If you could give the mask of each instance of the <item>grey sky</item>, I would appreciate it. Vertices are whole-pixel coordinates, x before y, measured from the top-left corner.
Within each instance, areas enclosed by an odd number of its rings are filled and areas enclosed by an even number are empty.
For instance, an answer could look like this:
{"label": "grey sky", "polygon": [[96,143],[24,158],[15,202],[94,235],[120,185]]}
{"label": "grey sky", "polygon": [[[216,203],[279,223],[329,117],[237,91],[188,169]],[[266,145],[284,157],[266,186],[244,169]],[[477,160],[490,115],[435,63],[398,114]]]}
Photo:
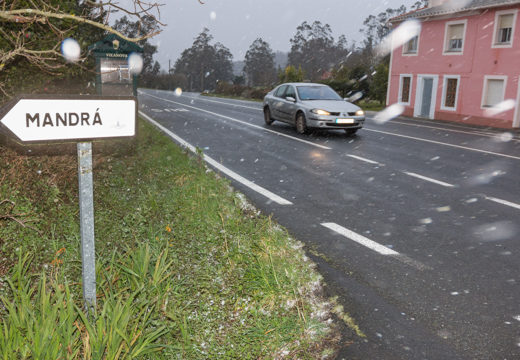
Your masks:
{"label": "grey sky", "polygon": [[191,46],[195,37],[207,26],[214,37],[214,41],[220,42],[231,50],[235,61],[242,60],[251,43],[259,36],[268,42],[273,50],[289,51],[290,45],[289,40],[294,36],[297,26],[304,21],[312,22],[318,20],[331,26],[335,39],[344,34],[350,43],[362,41],[362,37],[359,31],[365,18],[372,14],[376,15],[388,8],[395,8],[405,4],[409,8],[416,0],[276,0],[205,0],[203,6],[196,0],[167,0],[161,10],[161,20],[167,24],[162,33],[154,38],[153,43],[159,45],[158,53],[155,57],[161,64],[162,70],[167,70],[169,58],[172,62],[172,66],[183,50]]}

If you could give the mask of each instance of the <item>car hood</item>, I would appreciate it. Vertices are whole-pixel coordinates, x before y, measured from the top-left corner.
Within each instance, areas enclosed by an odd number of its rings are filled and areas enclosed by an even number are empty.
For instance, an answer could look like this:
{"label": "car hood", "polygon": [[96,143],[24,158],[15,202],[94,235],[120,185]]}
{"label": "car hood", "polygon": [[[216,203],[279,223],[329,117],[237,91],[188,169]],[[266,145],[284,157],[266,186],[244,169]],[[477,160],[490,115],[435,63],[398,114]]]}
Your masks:
{"label": "car hood", "polygon": [[330,100],[306,100],[301,102],[309,109],[320,109],[325,110],[331,112],[354,112],[361,109],[359,107],[346,101]]}

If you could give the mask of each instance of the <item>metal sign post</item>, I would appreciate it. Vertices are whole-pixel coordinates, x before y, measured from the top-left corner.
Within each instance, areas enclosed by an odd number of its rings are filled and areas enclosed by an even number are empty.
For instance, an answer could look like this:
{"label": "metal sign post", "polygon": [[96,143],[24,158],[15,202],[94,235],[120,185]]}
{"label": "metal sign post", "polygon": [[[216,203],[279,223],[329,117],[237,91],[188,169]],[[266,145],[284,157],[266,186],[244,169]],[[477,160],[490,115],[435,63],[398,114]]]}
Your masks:
{"label": "metal sign post", "polygon": [[96,306],[96,285],[93,186],[92,139],[126,138],[134,137],[136,132],[137,101],[135,97],[125,96],[112,97],[92,96],[53,96],[28,96],[19,98],[4,109],[0,109],[0,131],[4,132],[15,142],[23,144],[53,144],[65,142],[77,142],[79,191],[81,246],[83,290],[86,311],[92,315]]}
{"label": "metal sign post", "polygon": [[96,306],[96,283],[95,260],[94,214],[93,199],[93,177],[92,154],[92,143],[88,142],[81,142],[77,144],[78,162],[79,196],[80,218],[81,246],[82,268],[83,292],[85,303],[86,311],[91,312]]}

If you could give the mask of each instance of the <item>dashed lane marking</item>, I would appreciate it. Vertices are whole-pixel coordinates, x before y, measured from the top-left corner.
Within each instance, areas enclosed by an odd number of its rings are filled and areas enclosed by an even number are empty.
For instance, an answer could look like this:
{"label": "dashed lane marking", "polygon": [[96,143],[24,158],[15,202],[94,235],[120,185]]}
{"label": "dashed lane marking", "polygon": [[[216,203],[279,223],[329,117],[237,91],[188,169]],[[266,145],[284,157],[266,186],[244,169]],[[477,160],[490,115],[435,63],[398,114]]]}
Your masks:
{"label": "dashed lane marking", "polygon": [[498,198],[485,196],[485,199],[498,203],[504,205],[514,208],[519,209],[520,211],[520,204],[515,203],[505,200],[500,199]]}
{"label": "dashed lane marking", "polygon": [[384,246],[357,233],[353,231],[334,223],[321,223],[321,225],[345,237],[382,255],[386,256],[390,256],[410,266],[414,267],[419,270],[432,269],[425,265],[420,262],[410,258],[394,250]]}
{"label": "dashed lane marking", "polygon": [[378,165],[382,165],[382,164],[375,161],[358,156],[349,154],[346,155],[348,156],[355,159],[372,164]]}
{"label": "dashed lane marking", "polygon": [[403,171],[404,174],[427,181],[433,183],[446,187],[455,187],[455,185],[451,184],[441,181],[424,176],[411,172]]}
{"label": "dashed lane marking", "polygon": [[[224,174],[264,196],[276,203],[280,205],[292,205],[292,202],[285,199],[254,183],[219,163],[207,155],[203,154],[203,159],[209,164]],[[196,148],[186,141],[163,126],[141,111],[138,113],[151,123],[157,127],[181,145],[187,148],[194,153],[197,153]]]}

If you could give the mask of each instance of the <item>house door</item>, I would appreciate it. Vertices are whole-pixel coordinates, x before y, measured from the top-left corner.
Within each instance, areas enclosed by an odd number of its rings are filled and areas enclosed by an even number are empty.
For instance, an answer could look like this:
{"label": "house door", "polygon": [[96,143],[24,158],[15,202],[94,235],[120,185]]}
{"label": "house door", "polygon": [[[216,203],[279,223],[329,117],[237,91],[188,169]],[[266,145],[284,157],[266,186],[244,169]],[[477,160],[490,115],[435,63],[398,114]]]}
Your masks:
{"label": "house door", "polygon": [[432,78],[424,78],[423,81],[423,88],[421,105],[420,116],[423,117],[430,117],[430,113],[432,100],[433,80]]}
{"label": "house door", "polygon": [[414,116],[428,118],[433,119],[435,111],[438,80],[438,75],[418,75],[417,89],[414,110]]}

